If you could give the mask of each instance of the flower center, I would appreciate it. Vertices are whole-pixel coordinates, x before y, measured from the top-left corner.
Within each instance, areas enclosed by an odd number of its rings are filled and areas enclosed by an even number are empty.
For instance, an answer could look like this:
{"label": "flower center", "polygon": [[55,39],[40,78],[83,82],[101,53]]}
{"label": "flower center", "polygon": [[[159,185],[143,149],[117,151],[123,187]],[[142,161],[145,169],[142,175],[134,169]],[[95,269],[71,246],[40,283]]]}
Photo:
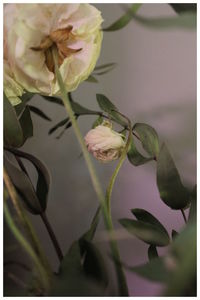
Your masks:
{"label": "flower center", "polygon": [[61,29],[56,30],[50,33],[50,35],[44,38],[41,42],[39,46],[35,47],[31,47],[32,50],[37,51],[43,51],[45,56],[45,62],[49,71],[54,72],[55,68],[55,66],[53,56],[53,48],[55,45],[57,50],[58,56],[58,65],[60,66],[63,62],[65,58],[69,56],[82,50],[82,48],[77,49],[73,49],[67,46],[67,42],[69,38],[73,38],[72,30],[73,28],[72,26],[68,26],[68,27]]}

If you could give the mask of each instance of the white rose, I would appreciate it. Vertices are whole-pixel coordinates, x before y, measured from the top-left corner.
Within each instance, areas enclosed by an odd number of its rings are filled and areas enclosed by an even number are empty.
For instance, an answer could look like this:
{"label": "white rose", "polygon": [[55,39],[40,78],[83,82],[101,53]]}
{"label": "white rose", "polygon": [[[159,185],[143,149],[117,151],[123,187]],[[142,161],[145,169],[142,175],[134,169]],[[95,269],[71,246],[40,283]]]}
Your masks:
{"label": "white rose", "polygon": [[8,63],[5,59],[3,67],[4,68],[3,81],[3,86],[4,92],[6,96],[13,106],[17,105],[17,104],[21,103],[21,99],[20,98],[23,94],[23,88],[15,81],[14,76]]}
{"label": "white rose", "polygon": [[88,149],[88,151],[92,153],[94,157],[102,162],[109,162],[117,159],[120,157],[125,146],[125,142],[122,135],[114,131],[109,127],[102,125],[100,125],[95,128],[89,131],[85,137],[85,142]]}
{"label": "white rose", "polygon": [[87,4],[6,4],[4,7],[4,13],[5,41],[7,48],[6,56],[16,79],[26,90],[35,93],[40,93],[46,95],[54,95],[59,94],[59,87],[54,74],[54,64],[52,54],[52,47],[57,49],[59,67],[63,80],[66,85],[67,91],[71,91],[76,89],[80,82],[88,78],[95,66],[100,52],[102,37],[102,33],[100,29],[102,21],[101,13],[94,6]]}

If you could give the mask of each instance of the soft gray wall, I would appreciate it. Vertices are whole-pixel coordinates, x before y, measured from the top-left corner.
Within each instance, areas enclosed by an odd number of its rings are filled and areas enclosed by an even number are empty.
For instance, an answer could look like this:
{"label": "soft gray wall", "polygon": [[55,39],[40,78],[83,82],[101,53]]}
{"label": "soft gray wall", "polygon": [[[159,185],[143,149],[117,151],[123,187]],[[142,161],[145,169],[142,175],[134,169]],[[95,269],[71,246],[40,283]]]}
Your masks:
{"label": "soft gray wall", "polygon": [[[196,180],[196,33],[192,31],[178,30],[153,30],[142,26],[133,21],[125,28],[115,33],[104,33],[101,55],[98,64],[117,62],[117,68],[108,74],[99,78],[99,84],[82,83],[74,94],[75,99],[87,107],[97,108],[95,93],[103,93],[115,103],[123,113],[135,122],[145,122],[155,127],[159,134],[161,140],[166,142],[176,162],[184,182],[192,186]],[[34,129],[34,136],[25,144],[24,149],[44,160],[52,175],[52,182],[47,213],[55,230],[64,252],[66,252],[72,241],[78,238],[88,227],[97,206],[97,198],[92,187],[90,178],[83,158],[79,158],[80,150],[72,129],[68,130],[61,139],[57,140],[54,135],[48,136],[47,132],[53,124],[65,117],[65,111],[60,107],[47,102],[36,96],[31,102],[42,109],[52,118],[53,122],[48,123],[33,115]],[[124,217],[131,217],[130,208],[145,208],[158,217],[171,233],[172,229],[179,230],[184,223],[180,212],[173,211],[163,204],[159,197],[156,185],[155,162],[135,168],[126,160],[116,181],[112,199],[112,209],[115,228],[121,228],[117,220]],[[122,259],[132,266],[147,261],[147,245],[130,236],[119,241]],[[162,288],[158,285],[150,283],[131,273],[127,273],[130,294],[134,296],[157,296]],[[176,14],[167,4],[144,4],[140,10],[141,14],[147,16],[171,16]],[[56,268],[58,261],[42,223],[38,217],[32,218],[43,245]],[[124,13],[118,4],[98,4],[96,5],[102,12],[106,27]],[[115,167],[115,163],[104,165],[94,161],[100,179],[104,189]],[[83,135],[90,129],[94,118],[90,117],[82,117],[79,122]],[[103,223],[101,225],[95,240],[100,248],[108,251],[106,243],[102,238]],[[161,248],[160,253],[164,253]]]}

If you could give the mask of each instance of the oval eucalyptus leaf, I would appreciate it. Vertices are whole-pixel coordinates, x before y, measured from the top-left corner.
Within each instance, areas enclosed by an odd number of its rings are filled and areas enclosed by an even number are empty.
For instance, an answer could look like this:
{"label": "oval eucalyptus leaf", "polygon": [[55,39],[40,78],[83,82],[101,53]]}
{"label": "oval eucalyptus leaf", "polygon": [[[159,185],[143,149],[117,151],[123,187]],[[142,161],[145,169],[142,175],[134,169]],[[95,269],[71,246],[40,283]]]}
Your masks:
{"label": "oval eucalyptus leaf", "polygon": [[186,207],[189,201],[189,194],[187,190],[182,184],[178,171],[170,154],[165,144],[163,144],[160,151],[157,161],[157,185],[160,193],[160,197],[164,202],[167,205],[173,209],[180,209]]}
{"label": "oval eucalyptus leaf", "polygon": [[197,192],[196,188],[197,190],[196,184],[192,192],[190,197],[191,199],[191,203],[189,213],[188,221],[191,222],[195,222],[196,224],[197,214]]}
{"label": "oval eucalyptus leaf", "polygon": [[98,83],[98,80],[94,77],[96,76],[90,75],[86,80],[87,82],[94,83]]}
{"label": "oval eucalyptus leaf", "polygon": [[137,123],[133,126],[133,130],[137,132],[139,136],[143,147],[149,155],[157,157],[157,156],[159,153],[159,139],[155,129],[147,124],[143,123]]}
{"label": "oval eucalyptus leaf", "polygon": [[31,112],[35,113],[36,114],[42,118],[48,121],[51,121],[51,119],[40,109],[32,105],[28,105],[29,108]]}
{"label": "oval eucalyptus leaf", "polygon": [[102,94],[97,94],[96,96],[99,107],[105,112],[109,114],[109,116],[119,124],[123,126],[125,126],[127,125],[125,121],[122,118],[117,112],[118,110],[116,106],[105,96]]}
{"label": "oval eucalyptus leaf", "polygon": [[48,134],[51,134],[59,128],[65,125],[69,122],[69,117],[68,117],[64,119],[59,122],[49,130]]}
{"label": "oval eucalyptus leaf", "polygon": [[40,214],[42,211],[42,209],[36,194],[32,185],[27,175],[16,167],[5,157],[4,158],[4,165],[7,172],[10,178],[18,193],[22,199],[25,206],[32,214]]}
{"label": "oval eucalyptus leaf", "polygon": [[133,137],[132,136],[130,146],[127,155],[129,162],[135,166],[143,165],[144,164],[154,159],[152,158],[147,158],[143,156],[143,155],[139,153],[135,145]]}
{"label": "oval eucalyptus leaf", "polygon": [[41,160],[30,154],[16,149],[7,149],[14,154],[31,162],[34,166],[35,167],[38,174],[38,177],[36,189],[36,193],[37,197],[42,209],[42,211],[43,213],[46,209],[48,197],[48,193],[50,188],[50,176],[49,172],[47,168]]}
{"label": "oval eucalyptus leaf", "polygon": [[130,22],[132,18],[132,14],[135,14],[138,10],[141,5],[142,4],[132,4],[130,8],[129,8],[125,14],[112,24],[106,28],[103,29],[103,31],[115,31],[119,30],[123,28]]}
{"label": "oval eucalyptus leaf", "polygon": [[138,238],[147,243],[150,244],[157,246],[167,246],[169,243],[169,237],[161,231],[154,225],[145,222],[128,219],[120,219],[119,221],[121,225],[127,229],[130,233],[134,235]]}
{"label": "oval eucalyptus leaf", "polygon": [[152,214],[147,211],[143,209],[139,209],[135,208],[137,209],[132,209],[131,211],[133,214],[137,219],[137,220],[142,221],[146,223],[152,224],[153,225],[157,227],[157,229],[158,229],[165,234],[168,238],[169,240],[169,236],[167,231],[163,225],[159,222],[157,218],[155,218]]}
{"label": "oval eucalyptus leaf", "polygon": [[86,253],[85,256],[83,267],[86,274],[99,282],[103,283],[102,284],[102,285],[107,286],[108,282],[108,276],[104,260],[100,252],[96,246],[92,243],[88,241],[85,240],[84,243],[83,247],[84,247]]}
{"label": "oval eucalyptus leaf", "polygon": [[96,112],[92,110],[86,108],[78,103],[74,101],[69,102],[71,103],[72,110],[73,110],[76,115],[81,115],[92,114],[96,114]]}
{"label": "oval eucalyptus leaf", "polygon": [[170,3],[169,5],[178,13],[187,12],[191,11],[196,12],[197,5],[195,4],[197,3]]}
{"label": "oval eucalyptus leaf", "polygon": [[16,147],[20,147],[23,143],[23,132],[19,121],[16,114],[15,110],[5,95],[5,93],[3,97],[4,101],[4,139],[5,145],[10,146]]}
{"label": "oval eucalyptus leaf", "polygon": [[158,253],[156,247],[154,245],[150,245],[148,249],[148,255],[149,261],[158,257]]}
{"label": "oval eucalyptus leaf", "polygon": [[23,133],[23,143],[29,138],[33,136],[33,125],[30,113],[29,107],[27,106],[26,106],[22,114],[19,119],[20,123]]}
{"label": "oval eucalyptus leaf", "polygon": [[158,282],[165,283],[168,279],[170,275],[167,269],[163,258],[162,257],[158,257],[158,258],[151,259],[148,263],[141,265],[133,267],[129,267],[128,269],[133,272],[140,276],[141,276],[149,280],[154,282]]}
{"label": "oval eucalyptus leaf", "polygon": [[101,116],[99,116],[94,122],[92,126],[93,129],[98,126],[102,124],[103,120],[103,117]]}

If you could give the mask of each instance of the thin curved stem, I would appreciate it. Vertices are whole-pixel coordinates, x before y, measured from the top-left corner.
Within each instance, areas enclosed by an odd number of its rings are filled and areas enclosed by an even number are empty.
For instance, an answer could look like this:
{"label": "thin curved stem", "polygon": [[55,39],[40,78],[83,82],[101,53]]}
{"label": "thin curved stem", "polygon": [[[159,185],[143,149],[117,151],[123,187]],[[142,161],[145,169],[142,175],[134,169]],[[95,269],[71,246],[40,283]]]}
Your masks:
{"label": "thin curved stem", "polygon": [[[45,213],[41,213],[40,215],[43,222],[46,228],[51,240],[58,257],[59,261],[61,262],[63,258],[63,254],[60,246],[57,239],[52,227]],[[19,157],[15,154],[15,157],[22,171],[26,174],[29,179],[31,184],[32,184],[31,180],[27,171],[23,163]]]}
{"label": "thin curved stem", "polygon": [[[53,50],[53,55],[55,66],[56,76],[60,89],[64,105],[72,123],[73,128],[78,141],[81,147],[88,169],[94,189],[100,202],[103,215],[105,224],[106,227],[110,236],[111,242],[110,240],[111,250],[113,254],[113,257],[115,257],[116,248],[116,244],[113,238],[112,232],[113,232],[112,220],[111,220],[107,210],[107,206],[105,200],[104,194],[101,187],[100,183],[93,165],[88,152],[80,130],[73,112],[68,96],[67,92],[60,73],[58,68],[56,52]],[[123,272],[122,269],[116,268],[119,289],[120,291],[120,295],[127,296],[128,294],[127,287],[124,282],[125,282],[125,276],[121,276]]]}
{"label": "thin curved stem", "polygon": [[45,213],[41,213],[40,215],[44,224],[45,224],[47,230],[49,234],[51,240],[56,252],[60,262],[63,260],[63,254],[57,239],[55,234],[49,221]]}
{"label": "thin curved stem", "polygon": [[39,241],[32,226],[24,212],[22,206],[18,200],[18,196],[14,187],[6,171],[4,167],[4,174],[3,172],[4,182],[11,200],[19,218],[19,219],[28,235],[32,244],[32,247],[26,240],[18,229],[13,221],[5,202],[4,201],[5,213],[6,219],[11,230],[16,238],[29,254],[32,258],[36,265],[41,276],[41,282],[43,282],[45,289],[49,289],[50,285],[50,281],[52,274],[49,264],[45,255],[44,254]]}

